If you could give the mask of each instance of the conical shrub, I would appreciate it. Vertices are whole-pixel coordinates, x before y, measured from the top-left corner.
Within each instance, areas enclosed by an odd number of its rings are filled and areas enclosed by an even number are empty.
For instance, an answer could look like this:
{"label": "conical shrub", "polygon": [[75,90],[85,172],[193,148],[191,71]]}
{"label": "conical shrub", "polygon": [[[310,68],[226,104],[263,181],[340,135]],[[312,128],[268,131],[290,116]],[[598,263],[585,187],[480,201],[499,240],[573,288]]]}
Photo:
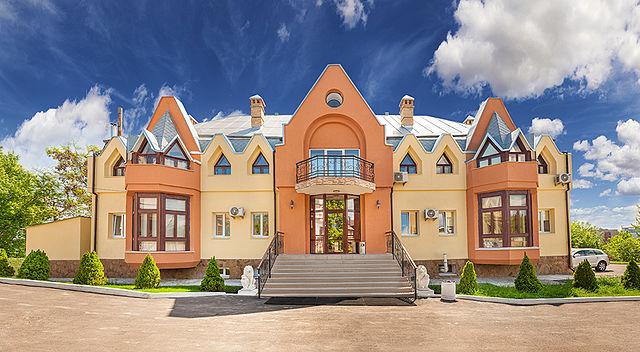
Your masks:
{"label": "conical shrub", "polygon": [[628,264],[624,273],[622,277],[622,282],[623,286],[627,289],[631,289],[640,290],[640,269],[634,260],[631,260]]}
{"label": "conical shrub", "polygon": [[106,284],[107,279],[104,273],[104,268],[96,252],[92,251],[84,254],[82,258],[77,272],[72,283],[76,284],[91,285],[97,286]]}
{"label": "conical shrub", "polygon": [[157,266],[152,256],[147,254],[142,263],[138,271],[137,276],[135,282],[135,289],[142,289],[157,288],[159,285],[161,280],[160,275],[160,271]]}
{"label": "conical shrub", "polygon": [[598,286],[595,274],[591,267],[591,264],[586,260],[579,264],[574,273],[574,279],[573,286],[576,288],[581,288],[590,291],[597,291]]}
{"label": "conical shrub", "polygon": [[22,279],[26,279],[37,280],[45,281],[49,279],[50,273],[50,266],[49,259],[45,252],[41,250],[36,250],[30,252],[25,259],[20,267],[18,271],[18,277]]}
{"label": "conical shrub", "polygon": [[520,292],[528,292],[533,293],[537,292],[541,290],[543,286],[539,279],[537,278],[535,269],[528,257],[525,252],[525,254],[520,266],[519,272],[515,280],[515,288]]}
{"label": "conical shrub", "polygon": [[2,248],[0,248],[0,277],[12,277],[15,273],[13,266],[11,266],[8,260],[8,257],[5,250]]}
{"label": "conical shrub", "polygon": [[467,261],[462,271],[460,282],[456,291],[461,294],[473,295],[478,292],[478,287],[477,278],[474,265],[471,261]]}
{"label": "conical shrub", "polygon": [[201,291],[216,292],[223,292],[225,287],[224,280],[221,276],[220,273],[219,267],[215,258],[216,257],[212,257],[208,264],[205,274],[201,282]]}

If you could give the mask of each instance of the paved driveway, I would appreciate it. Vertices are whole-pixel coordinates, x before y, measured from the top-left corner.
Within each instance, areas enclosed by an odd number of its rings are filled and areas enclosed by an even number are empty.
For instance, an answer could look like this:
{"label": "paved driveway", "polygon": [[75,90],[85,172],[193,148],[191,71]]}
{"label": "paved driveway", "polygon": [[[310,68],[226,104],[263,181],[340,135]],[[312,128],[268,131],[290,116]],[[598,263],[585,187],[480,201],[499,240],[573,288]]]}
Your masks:
{"label": "paved driveway", "polygon": [[291,351],[472,351],[481,350],[504,351],[637,351],[640,345],[640,336],[637,332],[637,321],[640,316],[640,305],[636,302],[596,303],[553,306],[522,307],[463,301],[448,305],[433,299],[419,301],[417,306],[288,306],[266,305],[254,298],[228,297],[208,297],[184,299],[132,299],[50,289],[15,286],[0,284],[0,351]]}

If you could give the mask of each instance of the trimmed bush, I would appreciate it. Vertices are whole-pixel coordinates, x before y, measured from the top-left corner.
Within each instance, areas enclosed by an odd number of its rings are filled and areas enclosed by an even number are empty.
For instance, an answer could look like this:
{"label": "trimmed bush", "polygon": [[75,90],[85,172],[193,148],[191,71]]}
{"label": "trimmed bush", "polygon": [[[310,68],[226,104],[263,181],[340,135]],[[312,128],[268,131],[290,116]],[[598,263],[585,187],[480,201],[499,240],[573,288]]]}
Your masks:
{"label": "trimmed bush", "polygon": [[640,269],[636,263],[632,259],[627,266],[625,272],[622,277],[622,282],[623,286],[627,289],[633,289],[640,290]]}
{"label": "trimmed bush", "polygon": [[0,248],[0,277],[12,277],[15,273],[13,266],[11,266],[8,260],[8,257],[5,250],[2,248]]}
{"label": "trimmed bush", "polygon": [[225,289],[224,279],[220,275],[220,270],[215,257],[212,257],[208,264],[205,274],[201,282],[201,291],[216,292],[223,292]]}
{"label": "trimmed bush", "polygon": [[591,267],[591,264],[586,260],[580,263],[574,273],[574,279],[573,286],[576,288],[581,288],[589,291],[593,291],[597,290],[598,286],[595,274]]}
{"label": "trimmed bush", "polygon": [[135,289],[142,289],[157,288],[159,285],[161,280],[160,275],[160,271],[151,255],[147,254],[142,263],[138,271],[137,276],[135,282]]}
{"label": "trimmed bush", "polygon": [[456,291],[461,294],[473,295],[478,292],[478,287],[477,278],[474,265],[471,261],[467,261],[462,271],[460,282]]}
{"label": "trimmed bush", "polygon": [[515,288],[520,292],[524,292],[535,293],[541,290],[543,286],[539,279],[537,278],[535,269],[528,257],[525,252],[525,254],[520,266],[519,272],[515,280]]}
{"label": "trimmed bush", "polygon": [[37,280],[45,281],[49,279],[50,273],[50,266],[49,259],[45,252],[41,250],[36,250],[29,253],[23,262],[18,271],[18,277],[22,279],[26,279]]}
{"label": "trimmed bush", "polygon": [[104,268],[96,252],[93,251],[85,253],[81,259],[79,267],[73,281],[74,284],[91,285],[97,286],[100,285],[105,285],[107,280],[104,273]]}

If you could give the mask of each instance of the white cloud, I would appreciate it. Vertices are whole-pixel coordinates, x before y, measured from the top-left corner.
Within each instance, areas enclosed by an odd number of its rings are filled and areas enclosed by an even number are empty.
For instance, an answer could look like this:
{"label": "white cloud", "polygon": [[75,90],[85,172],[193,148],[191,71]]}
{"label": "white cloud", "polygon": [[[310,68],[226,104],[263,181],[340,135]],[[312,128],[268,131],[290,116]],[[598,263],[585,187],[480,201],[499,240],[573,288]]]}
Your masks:
{"label": "white cloud", "polygon": [[290,35],[290,31],[289,31],[284,23],[283,22],[277,31],[277,35],[281,42],[285,42],[289,40]]}
{"label": "white cloud", "polygon": [[554,138],[564,133],[564,125],[562,121],[558,118],[554,119],[546,118],[534,118],[531,125],[527,131],[536,135],[549,135]]}
{"label": "white cloud", "polygon": [[604,197],[609,196],[612,194],[612,190],[610,188],[608,189],[607,189],[603,191],[599,194],[600,197]]}
{"label": "white cloud", "polygon": [[111,101],[109,89],[105,91],[94,85],[89,91],[85,97],[79,101],[66,99],[60,106],[39,112],[27,119],[20,125],[15,134],[0,141],[1,146],[18,154],[22,164],[31,169],[43,168],[53,165],[53,160],[46,155],[45,149],[50,146],[56,146],[73,143],[80,147],[99,144],[109,133],[109,111],[108,107]]}
{"label": "white cloud", "polygon": [[180,99],[185,95],[189,93],[189,92],[185,86],[176,85],[170,86],[164,83],[159,90],[153,105],[155,110],[159,101],[161,97],[166,96],[174,96]]}
{"label": "white cloud", "polygon": [[583,179],[575,179],[577,180],[573,180],[572,185],[574,189],[589,189],[593,187],[593,183],[591,181]]}
{"label": "white cloud", "polygon": [[[361,0],[333,0],[336,6],[336,10],[346,28],[351,29],[355,28],[361,21],[363,25],[366,25],[368,18],[368,12],[365,3]],[[372,0],[366,2],[369,6],[369,7],[373,4]],[[318,2],[315,3],[318,5]],[[322,4],[320,1],[320,5]]]}
{"label": "white cloud", "polygon": [[239,115],[243,115],[243,113],[241,110],[237,109],[236,109],[227,114],[222,111],[217,112],[213,117],[209,119],[206,119],[202,122],[206,121],[211,120],[221,119],[226,117]]}
{"label": "white cloud", "polygon": [[581,90],[590,91],[598,88],[612,75],[615,65],[625,71],[640,72],[640,8],[636,0],[622,0],[613,2],[606,0],[585,0],[577,2],[572,0],[522,1],[500,0],[460,0],[454,14],[455,19],[459,26],[456,32],[448,34],[436,51],[426,73],[435,73],[442,80],[445,87],[464,92],[479,93],[485,86],[490,85],[494,94],[510,98],[524,98],[541,96],[546,89],[561,86],[567,79],[579,83]]}
{"label": "white cloud", "polygon": [[634,177],[627,180],[621,180],[617,185],[617,192],[622,195],[640,195],[640,177]]}
{"label": "white cloud", "polygon": [[588,222],[600,227],[607,228],[618,228],[632,224],[635,220],[635,216],[637,212],[637,205],[632,205],[612,208],[607,206],[602,205],[588,208],[575,208],[570,211],[572,221],[583,221]]}

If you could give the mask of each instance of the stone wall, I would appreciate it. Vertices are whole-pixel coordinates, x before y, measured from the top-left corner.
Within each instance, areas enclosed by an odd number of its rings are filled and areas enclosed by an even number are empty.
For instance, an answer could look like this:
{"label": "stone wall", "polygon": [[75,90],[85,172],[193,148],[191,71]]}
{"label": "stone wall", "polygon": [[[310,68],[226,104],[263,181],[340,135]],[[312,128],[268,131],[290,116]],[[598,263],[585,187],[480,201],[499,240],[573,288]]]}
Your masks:
{"label": "stone wall", "polygon": [[[569,256],[542,256],[536,265],[536,270],[538,275],[559,274],[571,274],[572,272],[568,265]],[[515,277],[518,273],[519,269],[519,265],[500,265],[478,264],[475,268],[477,275],[481,277]],[[442,263],[442,260],[430,260],[426,261],[416,261],[416,265],[424,265],[432,278],[441,278],[438,267]],[[459,275],[467,260],[465,259],[452,259],[447,261],[450,266],[453,265],[453,269],[452,273]]]}

